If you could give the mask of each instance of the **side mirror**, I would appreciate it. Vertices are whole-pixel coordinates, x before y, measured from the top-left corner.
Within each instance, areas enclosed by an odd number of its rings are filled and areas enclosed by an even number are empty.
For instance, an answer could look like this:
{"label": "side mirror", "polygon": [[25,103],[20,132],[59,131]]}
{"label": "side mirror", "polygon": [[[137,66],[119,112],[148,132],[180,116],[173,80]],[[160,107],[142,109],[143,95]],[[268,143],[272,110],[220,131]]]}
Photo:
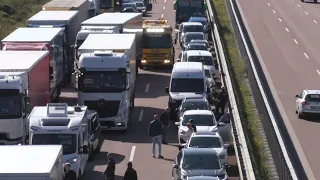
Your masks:
{"label": "side mirror", "polygon": [[299,95],[295,95],[296,98],[299,98]]}
{"label": "side mirror", "polygon": [[177,44],[177,39],[174,39],[174,44]]}
{"label": "side mirror", "polygon": [[225,126],[226,124],[222,122],[220,122],[219,121],[218,126]]}
{"label": "side mirror", "polygon": [[175,122],[176,127],[177,126],[180,126],[180,122]]}
{"label": "side mirror", "polygon": [[169,93],[169,88],[167,86],[165,89],[165,93]]}
{"label": "side mirror", "polygon": [[83,144],[82,151],[83,154],[88,154],[88,146],[84,145]]}
{"label": "side mirror", "polygon": [[175,61],[180,62],[181,62],[181,59],[178,59]]}
{"label": "side mirror", "polygon": [[179,168],[177,164],[175,164],[174,163],[173,168]]}

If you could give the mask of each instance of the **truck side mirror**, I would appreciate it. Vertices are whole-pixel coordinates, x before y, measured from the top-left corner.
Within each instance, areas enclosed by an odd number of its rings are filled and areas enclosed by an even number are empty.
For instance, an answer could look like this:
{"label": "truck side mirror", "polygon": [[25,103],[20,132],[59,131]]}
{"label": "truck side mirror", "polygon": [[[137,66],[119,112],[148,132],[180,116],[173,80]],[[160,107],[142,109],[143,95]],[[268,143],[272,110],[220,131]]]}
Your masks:
{"label": "truck side mirror", "polygon": [[165,93],[169,93],[169,88],[167,86],[165,89]]}

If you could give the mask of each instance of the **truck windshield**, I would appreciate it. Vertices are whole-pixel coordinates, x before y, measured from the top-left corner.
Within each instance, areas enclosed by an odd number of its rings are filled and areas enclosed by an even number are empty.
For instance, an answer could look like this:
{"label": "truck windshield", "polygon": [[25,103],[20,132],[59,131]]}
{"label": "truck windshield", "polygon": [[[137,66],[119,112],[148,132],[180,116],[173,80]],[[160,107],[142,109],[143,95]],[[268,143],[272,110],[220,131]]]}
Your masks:
{"label": "truck windshield", "polygon": [[171,88],[170,92],[186,92],[199,93],[203,93],[204,91],[204,79],[198,78],[173,78],[171,81]]}
{"label": "truck windshield", "polygon": [[80,80],[79,86],[79,90],[82,92],[89,92],[96,93],[101,92],[99,93],[110,92],[122,92],[126,90],[126,74],[125,72],[121,72],[93,71],[85,71],[81,77]]}
{"label": "truck windshield", "polygon": [[21,109],[22,111],[21,104],[21,96],[19,92],[19,90],[13,89],[4,89],[0,90],[0,119],[9,119],[18,118],[22,117],[22,114]]}
{"label": "truck windshield", "polygon": [[32,145],[60,145],[60,143],[63,147],[63,155],[66,155],[75,153],[77,148],[77,135],[75,134],[33,134],[32,137]]}
{"label": "truck windshield", "polygon": [[171,34],[167,33],[168,34],[164,34],[148,33],[144,33],[143,36],[143,48],[171,48],[172,46],[172,38]]}

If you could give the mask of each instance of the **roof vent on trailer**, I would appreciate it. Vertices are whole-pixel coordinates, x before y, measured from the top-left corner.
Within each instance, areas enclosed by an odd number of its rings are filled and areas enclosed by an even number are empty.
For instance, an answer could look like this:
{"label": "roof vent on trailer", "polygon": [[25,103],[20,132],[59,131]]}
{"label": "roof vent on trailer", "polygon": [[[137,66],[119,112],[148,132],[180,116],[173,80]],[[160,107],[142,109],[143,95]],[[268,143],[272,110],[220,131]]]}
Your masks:
{"label": "roof vent on trailer", "polygon": [[68,117],[68,105],[65,103],[48,103],[47,106],[47,116],[50,117]]}
{"label": "roof vent on trailer", "polygon": [[97,56],[112,56],[113,54],[112,53],[114,52],[110,51],[94,51],[94,55]]}

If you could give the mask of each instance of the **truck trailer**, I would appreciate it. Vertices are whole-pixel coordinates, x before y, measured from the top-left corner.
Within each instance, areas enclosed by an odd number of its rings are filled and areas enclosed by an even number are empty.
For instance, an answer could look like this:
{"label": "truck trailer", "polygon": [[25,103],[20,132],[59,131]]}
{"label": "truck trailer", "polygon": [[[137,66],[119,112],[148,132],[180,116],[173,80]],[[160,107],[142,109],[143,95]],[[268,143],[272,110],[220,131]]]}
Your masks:
{"label": "truck trailer", "polygon": [[50,102],[50,72],[49,74],[50,59],[48,51],[0,51],[0,120],[0,144],[17,144],[25,142],[26,128],[26,118],[31,109],[36,105],[41,105]]}
{"label": "truck trailer", "polygon": [[125,131],[127,130],[130,118],[130,114],[134,106],[136,74],[135,34],[90,34],[88,37],[78,50],[81,54],[78,64],[77,63],[78,72],[73,78],[75,87],[78,89],[78,104],[88,106],[89,109],[97,111],[99,115],[102,129],[113,130],[120,130]]}
{"label": "truck trailer", "polygon": [[63,172],[62,159],[62,145],[36,145],[32,146],[22,145],[16,145],[14,146],[1,146],[0,151],[0,158],[2,163],[0,163],[0,179],[7,180],[63,180],[64,176]]}
{"label": "truck trailer", "polygon": [[78,13],[78,11],[41,11],[36,14],[27,20],[28,27],[41,28],[54,28],[59,27],[64,29],[64,32],[66,40],[65,51],[67,59],[67,63],[65,63],[64,72],[65,72],[64,81],[67,85],[70,80],[71,75],[74,70],[74,64],[73,47],[75,40],[77,32],[80,30],[80,23],[77,17]]}
{"label": "truck trailer", "polygon": [[60,96],[61,90],[63,83],[64,72],[64,68],[67,64],[67,59],[65,49],[66,44],[64,30],[63,28],[18,28],[2,40],[2,50],[7,51],[49,51],[50,64],[49,68],[50,76],[50,83],[49,81],[50,89],[50,102],[56,102]]}
{"label": "truck trailer", "polygon": [[204,16],[207,9],[206,1],[204,0],[194,0],[190,1],[182,0],[175,0],[173,6],[173,7],[175,11],[176,24],[176,28],[183,22],[187,22],[191,16]]}

